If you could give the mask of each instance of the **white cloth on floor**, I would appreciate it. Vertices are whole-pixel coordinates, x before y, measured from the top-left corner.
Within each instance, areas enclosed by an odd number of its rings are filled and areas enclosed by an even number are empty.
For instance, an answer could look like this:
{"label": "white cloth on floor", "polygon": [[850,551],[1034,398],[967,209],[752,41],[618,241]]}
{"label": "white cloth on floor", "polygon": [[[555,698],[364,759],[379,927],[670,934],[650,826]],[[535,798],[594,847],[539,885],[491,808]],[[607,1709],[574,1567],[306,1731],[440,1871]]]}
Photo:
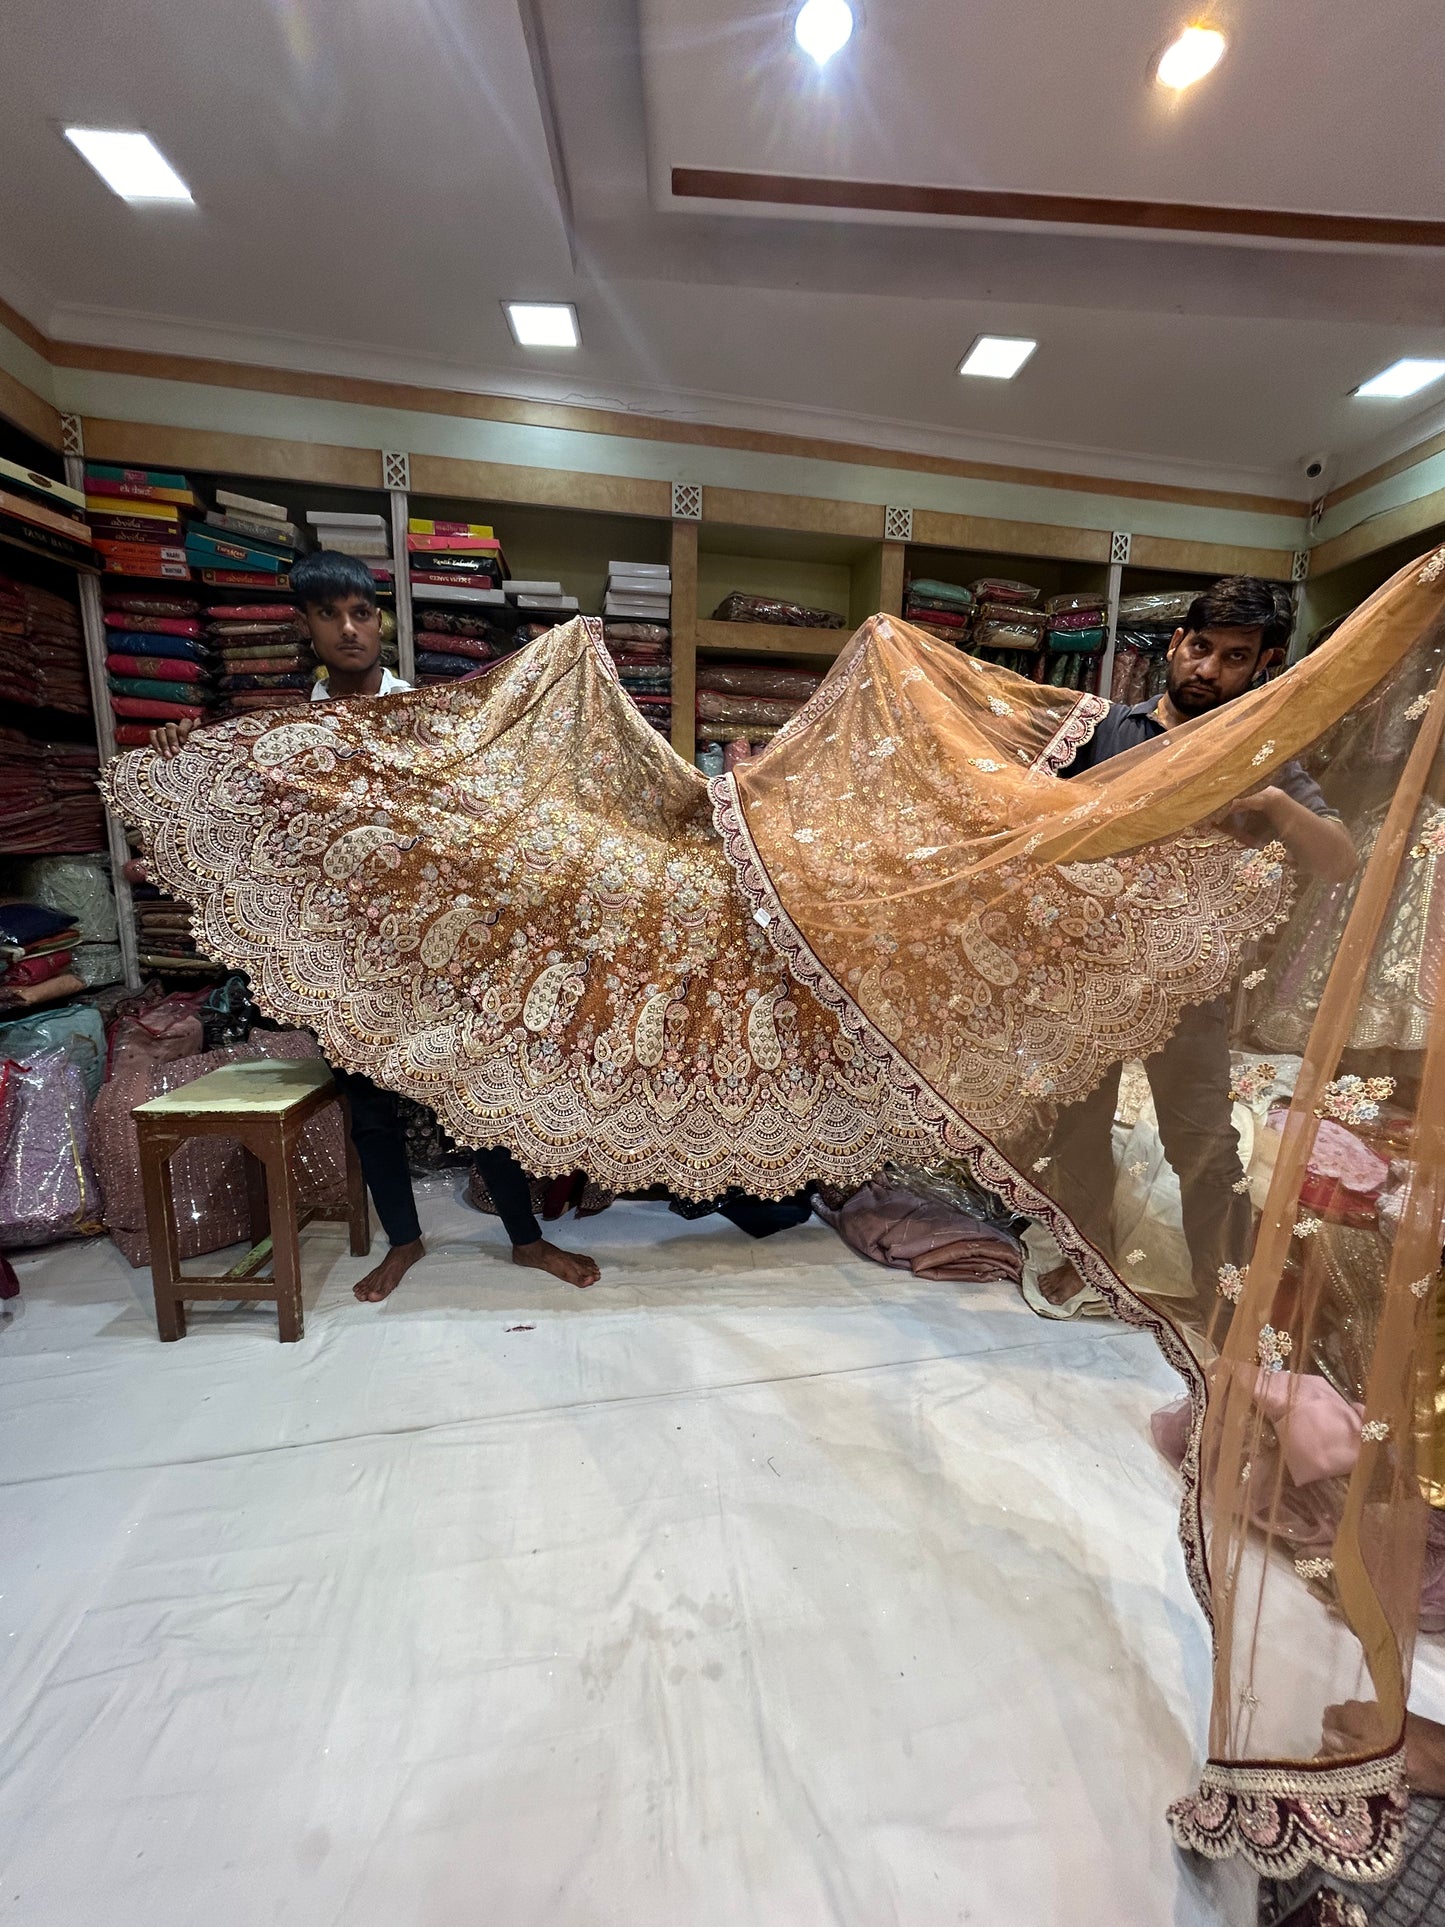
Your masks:
{"label": "white cloth on floor", "polygon": [[625,1205],[554,1235],[600,1257],[605,1279],[586,1294],[506,1262],[499,1229],[460,1208],[446,1178],[421,1187],[430,1256],[383,1309],[357,1304],[340,1228],[303,1233],[307,1336],[282,1348],[271,1309],[195,1308],[184,1342],[156,1341],[147,1282],[102,1241],[21,1260],[23,1295],[0,1326],[1,1800],[5,1920],[15,1927],[193,1927],[198,1918],[236,1927],[600,1927],[939,1927],[964,1919],[1010,1927],[1242,1927],[1253,1918],[1249,1878],[1178,1857],[1163,1822],[1166,1802],[1190,1786],[1204,1740],[1210,1649],[1176,1546],[1177,1483],[1150,1443],[1148,1416],[1177,1386],[1147,1336],[1037,1321],[1010,1287],[932,1284],[854,1259],[817,1223],[755,1245],[717,1218],[685,1225],[660,1206]]}

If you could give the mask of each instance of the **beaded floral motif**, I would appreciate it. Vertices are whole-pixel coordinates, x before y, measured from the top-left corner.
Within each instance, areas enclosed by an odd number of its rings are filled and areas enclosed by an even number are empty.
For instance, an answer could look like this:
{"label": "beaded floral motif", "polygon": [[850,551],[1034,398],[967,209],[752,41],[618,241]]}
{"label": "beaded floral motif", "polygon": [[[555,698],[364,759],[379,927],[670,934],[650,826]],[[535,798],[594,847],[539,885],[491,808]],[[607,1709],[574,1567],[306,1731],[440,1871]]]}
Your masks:
{"label": "beaded floral motif", "polygon": [[1377,1419],[1364,1422],[1361,1428],[1361,1437],[1363,1441],[1372,1443],[1381,1442],[1390,1437],[1390,1426],[1387,1420]]}
{"label": "beaded floral motif", "polygon": [[1274,753],[1276,745],[1273,739],[1264,742],[1251,760],[1252,766],[1256,767],[1261,766],[1268,761]]}
{"label": "beaded floral motif", "polygon": [[1431,1274],[1411,1282],[1408,1288],[1412,1295],[1421,1300],[1428,1296],[1436,1281],[1437,1274]]}
{"label": "beaded floral motif", "polygon": [[1238,1066],[1232,1072],[1229,1093],[1231,1102],[1252,1105],[1279,1081],[1279,1067],[1272,1063],[1257,1063]]}
{"label": "beaded floral motif", "polygon": [[1145,1260],[1147,1254],[1143,1249],[1137,1248],[1127,1254],[1125,1261],[1128,1265],[1133,1266],[1140,1264]]}
{"label": "beaded floral motif", "polygon": [[1419,720],[1427,714],[1431,706],[1432,699],[1431,695],[1421,695],[1412,701],[1407,707],[1404,712],[1405,719],[1410,721]]}
{"label": "beaded floral motif", "polygon": [[1284,1369],[1285,1362],[1292,1353],[1293,1341],[1290,1333],[1267,1324],[1261,1328],[1257,1343],[1257,1359],[1261,1367],[1273,1374]]}
{"label": "beaded floral motif", "polygon": [[1307,1580],[1324,1581],[1332,1575],[1334,1570],[1333,1560],[1325,1556],[1307,1556],[1294,1559],[1294,1569],[1300,1577]]}
{"label": "beaded floral motif", "polygon": [[1315,1115],[1348,1124],[1363,1124],[1378,1120],[1381,1105],[1393,1095],[1396,1086],[1393,1077],[1379,1076],[1366,1078],[1351,1074],[1336,1079],[1326,1086]]}
{"label": "beaded floral motif", "polygon": [[1323,1227],[1323,1221],[1317,1217],[1309,1214],[1304,1214],[1295,1223],[1293,1227],[1293,1235],[1301,1240],[1309,1239],[1318,1233]]}
{"label": "beaded floral motif", "polygon": [[1250,1178],[1246,1175],[1235,1181],[1230,1187],[1232,1192],[1238,1195],[1248,1194],[1252,1188]]}
{"label": "beaded floral motif", "polygon": [[1245,1272],[1238,1267],[1227,1263],[1219,1268],[1217,1287],[1220,1295],[1231,1302],[1237,1303],[1240,1299],[1245,1281]]}
{"label": "beaded floral motif", "polygon": [[1417,580],[1422,584],[1433,583],[1445,569],[1445,546],[1434,552],[1426,561],[1418,573]]}
{"label": "beaded floral motif", "polygon": [[1260,968],[1247,973],[1242,980],[1243,987],[1248,990],[1256,988],[1265,981],[1267,973],[1264,969]]}
{"label": "beaded floral motif", "polygon": [[967,759],[971,766],[986,773],[996,773],[1004,767],[1002,763],[990,758],[976,757]]}
{"label": "beaded floral motif", "polygon": [[1445,818],[1437,821],[1428,829],[1424,831],[1419,839],[1411,848],[1410,853],[1412,857],[1418,858],[1445,853]]}

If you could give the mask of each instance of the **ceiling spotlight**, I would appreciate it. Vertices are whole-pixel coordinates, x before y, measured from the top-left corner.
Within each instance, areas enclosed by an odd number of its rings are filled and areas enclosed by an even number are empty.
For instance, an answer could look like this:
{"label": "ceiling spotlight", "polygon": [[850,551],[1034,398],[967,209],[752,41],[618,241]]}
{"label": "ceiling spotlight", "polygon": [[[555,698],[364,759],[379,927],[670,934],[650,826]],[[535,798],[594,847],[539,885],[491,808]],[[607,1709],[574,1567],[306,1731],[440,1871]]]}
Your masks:
{"label": "ceiling spotlight", "polygon": [[1403,357],[1352,391],[1356,397],[1395,399],[1411,396],[1445,375],[1445,360]]}
{"label": "ceiling spotlight", "polygon": [[505,302],[504,306],[513,337],[519,346],[541,348],[575,348],[581,343],[575,307],[569,303],[545,303]]}
{"label": "ceiling spotlight", "polygon": [[799,47],[821,67],[846,45],[852,34],[855,23],[853,10],[845,0],[805,0],[794,20],[794,36]]}
{"label": "ceiling spotlight", "polygon": [[1158,83],[1179,92],[1196,83],[1210,73],[1223,57],[1227,44],[1225,35],[1216,28],[1192,24],[1182,29],[1174,41],[1159,55],[1153,74]]}
{"label": "ceiling spotlight", "polygon": [[192,202],[193,197],[185,183],[164,158],[148,135],[138,132],[100,130],[80,127],[65,127],[65,136],[116,195],[130,202]]}
{"label": "ceiling spotlight", "polygon": [[974,342],[958,369],[960,375],[1006,380],[1015,377],[1037,349],[1037,341],[1029,338],[1012,338],[981,334]]}

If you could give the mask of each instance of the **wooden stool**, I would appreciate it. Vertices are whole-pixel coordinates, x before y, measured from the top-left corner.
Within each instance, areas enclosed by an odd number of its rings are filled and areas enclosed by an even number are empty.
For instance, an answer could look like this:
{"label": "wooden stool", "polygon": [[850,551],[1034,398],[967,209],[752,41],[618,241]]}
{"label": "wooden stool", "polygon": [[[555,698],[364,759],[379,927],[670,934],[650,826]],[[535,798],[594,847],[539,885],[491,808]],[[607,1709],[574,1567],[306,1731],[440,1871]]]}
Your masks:
{"label": "wooden stool", "polygon": [[[350,1134],[348,1108],[324,1061],[262,1059],[233,1063],[137,1106],[132,1113],[137,1126],[159,1336],[165,1341],[186,1335],[185,1300],[276,1300],[281,1342],[299,1341],[303,1330],[299,1241],[300,1227],[314,1218],[348,1223],[352,1255],[365,1256],[371,1247],[367,1196]],[[169,1158],[186,1140],[197,1137],[235,1139],[242,1145],[246,1161],[253,1249],[224,1275],[187,1276],[181,1272]],[[306,1124],[332,1101],[342,1105],[348,1198],[342,1207],[299,1210],[291,1156]],[[258,1281],[255,1274],[270,1261],[272,1278]]]}

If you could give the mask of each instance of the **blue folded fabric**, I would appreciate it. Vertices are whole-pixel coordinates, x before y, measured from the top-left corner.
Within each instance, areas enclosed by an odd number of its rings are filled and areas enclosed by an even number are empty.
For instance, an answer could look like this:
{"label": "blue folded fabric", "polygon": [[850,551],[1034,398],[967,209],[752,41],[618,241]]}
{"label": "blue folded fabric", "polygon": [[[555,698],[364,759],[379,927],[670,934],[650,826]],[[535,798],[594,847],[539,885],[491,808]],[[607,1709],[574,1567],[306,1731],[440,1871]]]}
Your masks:
{"label": "blue folded fabric", "polygon": [[75,917],[32,902],[0,902],[0,942],[15,946],[27,946],[58,934],[74,926]]}
{"label": "blue folded fabric", "polygon": [[158,634],[112,631],[106,637],[107,648],[113,653],[125,655],[152,655],[199,662],[210,661],[210,651],[200,643],[189,639]]}

